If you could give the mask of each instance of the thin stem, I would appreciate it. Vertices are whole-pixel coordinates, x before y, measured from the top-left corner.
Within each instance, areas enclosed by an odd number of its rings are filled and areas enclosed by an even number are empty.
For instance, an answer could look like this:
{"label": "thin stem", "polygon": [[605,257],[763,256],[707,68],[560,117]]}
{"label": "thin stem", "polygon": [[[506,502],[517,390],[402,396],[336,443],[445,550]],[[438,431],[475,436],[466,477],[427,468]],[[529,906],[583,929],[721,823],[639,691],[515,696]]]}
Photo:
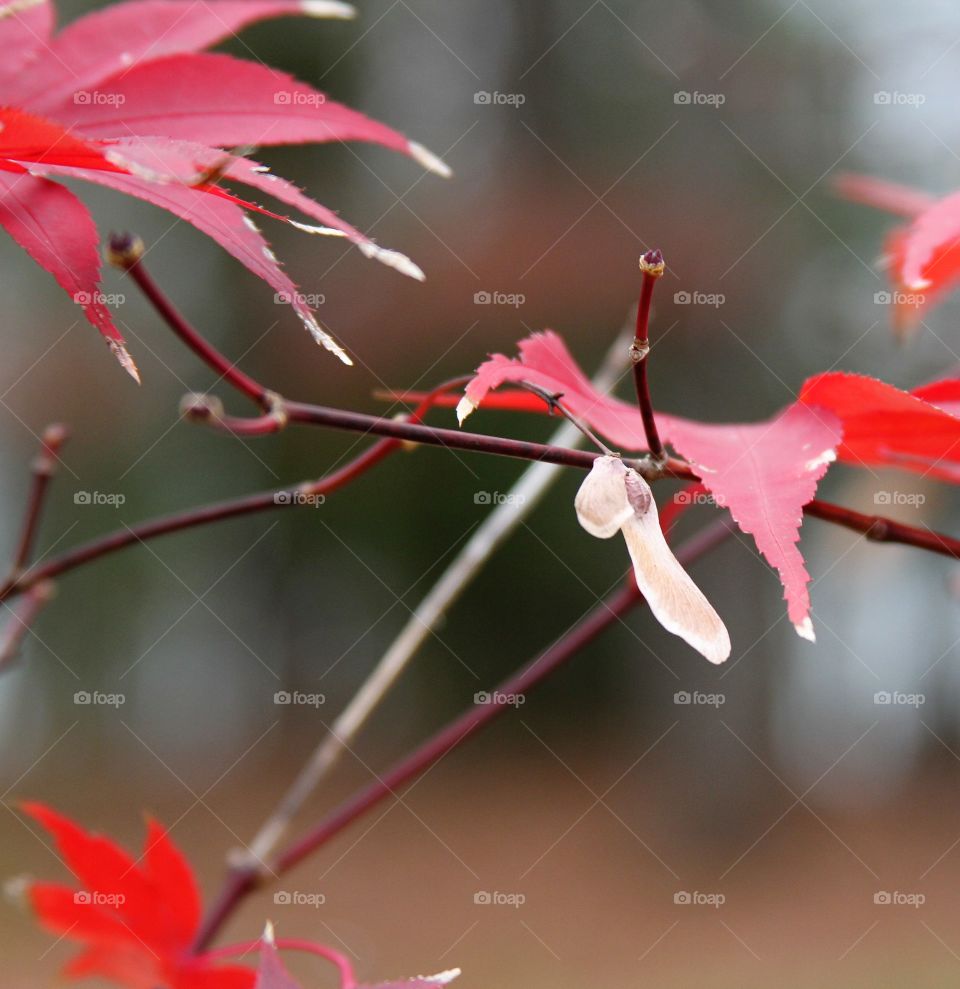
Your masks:
{"label": "thin stem", "polygon": [[[490,512],[420,603],[373,670],[337,717],[295,779],[255,836],[239,864],[258,868],[271,857],[304,803],[338,763],[343,754],[445,613],[492,556],[535,507],[559,473],[555,465],[535,463],[528,467],[511,489],[507,497]],[[621,337],[614,342],[592,383],[598,390],[605,391],[614,385],[622,369],[625,340]],[[578,424],[572,421],[563,424],[550,439],[551,445],[572,446],[582,437]]]}
{"label": "thin stem", "polygon": [[828,502],[817,499],[807,504],[804,510],[806,514],[862,533],[871,541],[903,544],[922,549],[955,559],[960,559],[960,540],[926,528],[907,525],[882,516],[866,514]]}
{"label": "thin stem", "polygon": [[[508,678],[489,694],[489,703],[475,705],[458,716],[390,769],[342,803],[297,841],[279,855],[271,868],[278,875],[291,869],[384,799],[427,769],[480,728],[492,722],[510,707],[510,698],[526,694],[644,600],[631,577],[535,659]],[[242,868],[232,871],[202,926],[194,950],[203,951],[211,942],[238,905],[263,879],[258,869]],[[719,519],[707,526],[678,549],[677,558],[685,567],[719,544],[732,531],[729,519]]]}
{"label": "thin stem", "polygon": [[32,464],[32,485],[28,499],[26,513],[18,545],[14,553],[11,569],[14,576],[18,574],[31,558],[36,537],[50,481],[56,470],[60,450],[68,435],[66,427],[60,424],[52,424],[45,429],[41,439],[41,447]]}
{"label": "thin stem", "polygon": [[129,234],[118,234],[111,237],[109,245],[109,258],[112,264],[127,272],[175,334],[205,363],[218,373],[222,379],[260,405],[266,407],[269,390],[241,371],[211,344],[179,313],[142,264],[144,245],[139,238]]}
{"label": "thin stem", "polygon": [[0,637],[0,672],[6,670],[16,659],[25,638],[40,612],[54,595],[54,588],[51,582],[43,582],[30,589],[11,611]]}
{"label": "thin stem", "polygon": [[635,339],[630,349],[630,356],[633,363],[635,388],[650,455],[659,464],[667,459],[657,427],[649,387],[648,375],[649,341],[649,320],[654,285],[664,273],[665,267],[660,250],[650,250],[642,256],[639,263],[642,274],[642,284],[637,316]]}

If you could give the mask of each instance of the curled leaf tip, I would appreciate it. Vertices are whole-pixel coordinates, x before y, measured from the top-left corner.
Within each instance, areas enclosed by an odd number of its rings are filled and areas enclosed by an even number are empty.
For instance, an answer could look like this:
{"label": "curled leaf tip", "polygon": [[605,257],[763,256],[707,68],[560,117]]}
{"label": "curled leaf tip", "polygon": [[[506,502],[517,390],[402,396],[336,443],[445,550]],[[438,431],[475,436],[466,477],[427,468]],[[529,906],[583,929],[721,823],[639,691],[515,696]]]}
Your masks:
{"label": "curled leaf tip", "polygon": [[410,141],[408,145],[409,154],[424,168],[444,178],[450,178],[453,173],[451,168],[438,156],[418,142]]}
{"label": "curled leaf tip", "polygon": [[810,617],[806,616],[803,620],[795,624],[795,628],[798,635],[810,642],[815,643],[816,639],[814,628]]}
{"label": "curled leaf tip", "polygon": [[354,19],[357,15],[356,8],[350,4],[331,0],[301,0],[301,9],[308,16],[321,18],[348,19]]}
{"label": "curled leaf tip", "polygon": [[425,281],[426,276],[420,267],[413,262],[410,258],[398,251],[381,247],[371,242],[361,242],[358,246],[365,257],[374,259],[397,271],[406,276],[421,282]]}
{"label": "curled leaf tip", "polygon": [[475,411],[479,406],[468,397],[464,395],[457,404],[456,409],[456,413],[459,425],[462,426],[467,417]]}
{"label": "curled leaf tip", "polygon": [[141,378],[135,362],[126,347],[120,342],[113,340],[108,340],[107,343],[109,348],[124,370],[134,379],[137,384],[141,384]]}

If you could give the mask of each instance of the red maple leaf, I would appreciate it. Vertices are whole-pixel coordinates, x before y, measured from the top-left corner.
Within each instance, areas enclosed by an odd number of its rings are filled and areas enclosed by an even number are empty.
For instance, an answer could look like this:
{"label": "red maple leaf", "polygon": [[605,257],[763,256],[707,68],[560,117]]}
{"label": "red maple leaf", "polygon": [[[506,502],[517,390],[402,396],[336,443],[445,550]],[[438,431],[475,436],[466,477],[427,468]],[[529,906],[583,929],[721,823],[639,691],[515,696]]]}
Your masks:
{"label": "red maple leaf", "polygon": [[55,934],[82,943],[84,948],[67,966],[64,974],[71,979],[98,976],[133,989],[253,989],[256,974],[249,968],[222,964],[208,956],[189,953],[201,921],[201,903],[192,870],[160,824],[149,819],[143,854],[135,860],[111,840],[91,833],[41,804],[31,803],[23,808],[53,836],[58,854],[77,879],[75,886],[32,881],[27,887],[27,896],[42,925]]}
{"label": "red maple leaf", "polygon": [[[192,952],[201,924],[202,908],[193,870],[158,822],[148,818],[144,851],[136,860],[110,839],[92,833],[40,803],[27,803],[22,808],[53,836],[57,853],[78,882],[75,886],[29,881],[24,890],[42,925],[59,937],[81,942],[83,949],[67,966],[63,974],[71,980],[95,976],[134,989],[300,989],[281,962],[277,949],[308,952],[338,966],[341,989],[432,989],[449,984],[460,974],[458,968],[433,976],[383,983],[375,987],[358,984],[350,960],[332,948],[300,939],[275,940],[270,923],[260,941],[230,945],[199,954]],[[259,969],[224,964],[224,960],[254,952],[259,951]]]}
{"label": "red maple leaf", "polygon": [[[420,280],[422,271],[403,255],[380,247],[336,215],[256,162],[224,151],[226,147],[355,140],[372,142],[406,153],[434,172],[449,174],[447,167],[426,149],[394,130],[333,101],[306,84],[256,62],[200,52],[255,21],[285,15],[352,17],[352,8],[335,0],[132,0],[86,15],[54,35],[50,0],[8,0],[0,3],[0,45],[5,53],[0,69],[0,225],[71,295],[135,379],[138,373],[101,293],[97,230],[88,212],[74,194],[49,179],[70,176],[103,185],[157,205],[196,226],[273,287],[280,300],[289,302],[316,340],[350,364],[350,358],[317,321],[301,292],[284,272],[246,211],[255,211],[312,232],[349,238],[363,253]],[[222,189],[222,179],[246,185],[302,212],[320,225],[296,222]]]}
{"label": "red maple leaf", "polygon": [[869,205],[907,220],[893,229],[887,237],[882,262],[889,271],[894,291],[888,295],[893,308],[895,329],[900,336],[907,336],[916,330],[924,312],[955,287],[960,279],[960,192],[937,199],[919,190],[862,175],[843,175],[835,183],[839,193],[846,198]]}
{"label": "red maple leaf", "polygon": [[[706,424],[665,414],[656,415],[660,436],[688,461],[719,507],[728,509],[742,530],[753,536],[759,550],[780,575],[790,619],[801,636],[813,639],[808,588],[809,577],[797,545],[803,506],[814,497],[818,481],[830,466],[841,438],[841,424],[833,412],[797,402],[765,422],[745,424]],[[545,402],[525,391],[488,395],[489,390],[507,382],[532,384],[552,394],[562,394],[565,407],[623,450],[645,450],[645,432],[638,406],[597,392],[556,333],[548,331],[535,334],[519,342],[520,358],[511,359],[497,353],[480,366],[458,407],[460,421],[481,403],[504,408],[545,410]]]}

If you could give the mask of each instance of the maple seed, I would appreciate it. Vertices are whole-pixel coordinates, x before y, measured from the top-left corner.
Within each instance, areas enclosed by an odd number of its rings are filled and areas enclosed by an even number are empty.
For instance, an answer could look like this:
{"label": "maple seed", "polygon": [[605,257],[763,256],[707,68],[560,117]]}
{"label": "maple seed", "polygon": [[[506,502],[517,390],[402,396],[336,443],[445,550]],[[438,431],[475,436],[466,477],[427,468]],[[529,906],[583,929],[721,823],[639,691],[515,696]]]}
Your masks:
{"label": "maple seed", "polygon": [[590,472],[577,493],[575,507],[580,525],[597,538],[611,538],[618,530],[624,535],[638,587],[658,621],[669,631],[679,636],[713,663],[722,663],[729,657],[731,646],[728,632],[719,616],[674,556],[664,537],[650,486],[636,471],[626,466],[618,456],[601,456],[596,459]]}

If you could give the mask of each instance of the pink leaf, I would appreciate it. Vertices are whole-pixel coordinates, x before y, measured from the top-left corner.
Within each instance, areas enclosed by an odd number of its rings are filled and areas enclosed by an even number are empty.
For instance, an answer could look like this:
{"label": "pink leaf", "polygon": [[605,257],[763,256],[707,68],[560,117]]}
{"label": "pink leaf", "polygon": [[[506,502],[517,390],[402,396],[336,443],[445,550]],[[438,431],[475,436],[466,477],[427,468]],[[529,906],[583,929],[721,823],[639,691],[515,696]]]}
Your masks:
{"label": "pink leaf", "polygon": [[960,470],[960,419],[949,413],[950,401],[956,402],[960,396],[955,382],[945,381],[925,386],[912,395],[868,376],[831,372],[813,377],[805,383],[801,392],[801,401],[833,412],[843,424],[843,441],[838,450],[839,460],[858,466],[891,466],[956,481]]}
{"label": "pink leaf", "polygon": [[125,347],[123,338],[113,321],[100,290],[101,263],[97,230],[85,206],[67,189],[41,177],[0,171],[0,223],[10,235],[40,266],[53,275],[60,286],[82,309],[87,319],[102,333],[111,349],[131,375],[139,381],[137,370]]}
{"label": "pink leaf", "polygon": [[834,179],[833,186],[837,194],[843,198],[901,216],[912,218],[924,211],[935,203],[935,198],[922,191],[906,186],[870,176],[848,173],[843,173]]}
{"label": "pink leaf", "polygon": [[839,420],[828,412],[796,403],[765,423],[738,425],[710,425],[675,419],[669,433],[669,442],[689,461],[719,506],[728,508],[742,531],[753,536],[760,552],[779,573],[788,607],[788,614],[799,635],[814,641],[814,633],[810,617],[809,576],[797,545],[804,506],[814,498],[819,479],[826,473],[842,435]]}
{"label": "pink leaf", "polygon": [[450,170],[434,155],[396,131],[338,103],[286,73],[225,55],[205,53],[169,56],[144,63],[98,84],[98,101],[77,105],[71,98],[47,109],[47,114],[85,135],[99,137],[160,136],[218,146],[250,145],[255,146],[334,141],[370,141],[410,155],[427,168],[446,176]]}
{"label": "pink leaf", "polygon": [[915,332],[924,311],[960,282],[960,192],[936,200],[922,192],[864,176],[846,176],[839,184],[839,192],[847,197],[908,218],[909,222],[892,230],[886,241],[884,261],[889,270],[896,293],[892,299],[895,331],[902,337]]}
{"label": "pink leaf", "polygon": [[[8,0],[0,5],[0,51],[4,52],[0,63],[0,89],[5,93],[9,83],[14,80],[29,66],[37,60],[39,55],[46,47],[54,25],[54,10],[50,0]],[[4,97],[2,102],[13,102]]]}
{"label": "pink leaf", "polygon": [[278,301],[290,304],[314,339],[348,365],[353,363],[344,350],[320,324],[296,285],[283,271],[268,244],[256,226],[239,206],[225,198],[211,195],[203,189],[175,183],[157,184],[135,175],[107,173],[85,169],[66,170],[55,168],[48,171],[78,178],[114,189],[144,200],[162,208],[187,221],[213,239],[251,271],[274,288]]}
{"label": "pink leaf", "polygon": [[[137,0],[89,13],[70,24],[46,45],[45,58],[32,67],[30,73],[11,80],[3,89],[3,101],[40,110],[75,96],[90,103],[100,94],[92,91],[99,82],[149,59],[201,50],[222,41],[254,22],[286,15],[305,15],[329,17],[352,17],[355,11],[348,4],[321,0]],[[18,50],[1,32],[4,53]],[[36,17],[48,7],[39,3],[29,10]]]}
{"label": "pink leaf", "polygon": [[[206,147],[190,142],[151,138],[129,138],[116,141],[115,147],[125,162],[142,170],[145,174],[158,171],[164,179],[173,178],[187,184],[193,184],[208,170],[267,193],[276,199],[293,206],[320,223],[322,227],[305,225],[238,199],[238,204],[292,224],[305,232],[344,237],[357,245],[361,253],[420,281],[425,278],[421,269],[404,254],[381,247],[340,218],[337,214],[311,199],[291,183],[269,172],[266,167],[246,158],[226,154],[218,149]],[[220,193],[219,187],[204,186],[204,191]]]}
{"label": "pink leaf", "polygon": [[[812,637],[807,586],[809,579],[797,546],[803,506],[814,497],[817,484],[829,466],[841,437],[840,419],[829,412],[795,404],[765,423],[710,425],[661,414],[656,417],[661,437],[686,459],[719,506],[727,508],[743,531],[753,536],[761,553],[780,575],[791,621],[803,637]],[[638,407],[596,392],[557,335],[549,331],[532,335],[519,343],[521,358],[513,360],[495,354],[478,369],[457,409],[460,422],[482,401],[489,390],[507,382],[529,382],[552,393],[562,394],[564,406],[624,451],[645,448],[643,424]],[[529,409],[529,395],[516,394],[516,407]]]}

